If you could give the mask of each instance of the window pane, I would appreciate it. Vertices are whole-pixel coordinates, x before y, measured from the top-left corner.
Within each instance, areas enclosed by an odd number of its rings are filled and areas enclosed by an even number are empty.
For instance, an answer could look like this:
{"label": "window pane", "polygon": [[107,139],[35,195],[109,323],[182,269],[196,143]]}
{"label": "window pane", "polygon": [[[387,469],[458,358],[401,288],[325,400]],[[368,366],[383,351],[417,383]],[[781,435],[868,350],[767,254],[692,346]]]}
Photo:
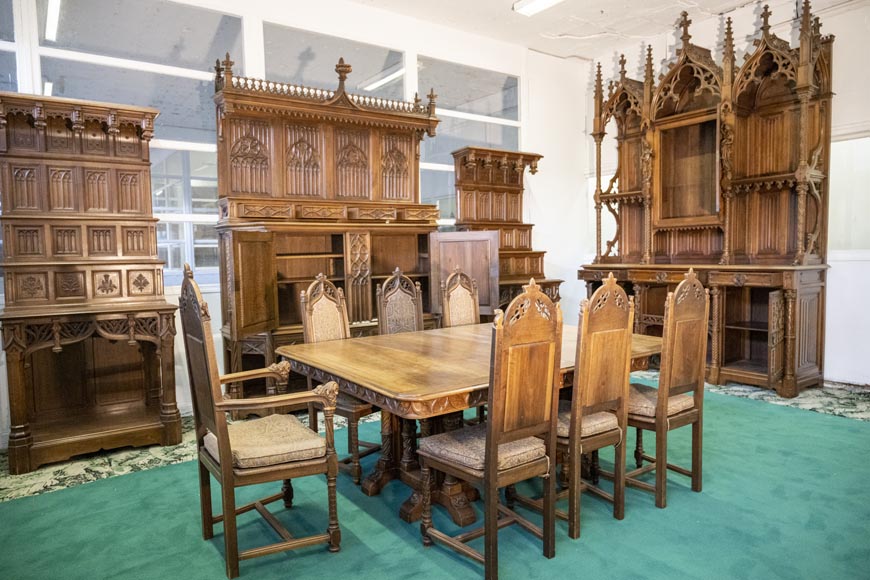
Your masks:
{"label": "window pane", "polygon": [[347,82],[347,90],[352,93],[371,94],[388,99],[403,100],[404,96],[403,52],[340,38],[282,26],[270,23],[264,23],[266,78],[270,80],[329,89],[335,89],[339,83],[334,68],[340,57],[354,68]]}
{"label": "window pane", "polygon": [[217,244],[217,234],[215,225],[207,224],[193,224],[194,236],[194,242],[199,243],[204,242]]}
{"label": "window pane", "polygon": [[242,58],[242,19],[209,10],[161,0],[81,0],[57,2],[60,8],[53,40],[47,39],[51,32],[46,30],[49,0],[37,0],[37,7],[40,45],[64,48],[96,54],[209,71],[216,59],[228,51],[241,63]]}
{"label": "window pane", "polygon": [[0,51],[0,90],[5,91],[17,91],[16,54],[11,52]]}
{"label": "window pane", "polygon": [[198,180],[191,180],[191,207],[192,213],[201,214],[218,214],[217,202],[218,196],[217,182],[213,180],[212,181]]}
{"label": "window pane", "polygon": [[218,250],[217,246],[196,246],[194,249],[194,260],[196,268],[217,268],[219,264]]}
{"label": "window pane", "polygon": [[159,177],[159,176],[152,174],[152,198],[153,212],[158,214],[163,213],[184,213],[184,194],[183,185],[180,179]]}
{"label": "window pane", "polygon": [[0,40],[14,41],[14,25],[12,5],[12,0],[0,0]]}
{"label": "window pane", "polygon": [[423,162],[453,165],[454,161],[451,152],[467,146],[480,146],[517,151],[519,147],[519,128],[495,124],[441,116],[436,138],[423,140],[422,157]]}
{"label": "window pane", "polygon": [[429,204],[434,204],[438,205],[441,218],[456,218],[456,212],[455,174],[451,171],[446,171],[428,170],[424,169],[420,171],[421,183],[421,202]]}
{"label": "window pane", "polygon": [[518,120],[518,78],[510,75],[438,60],[422,56],[418,57],[418,94],[427,95],[432,87],[438,96],[436,104],[440,107],[465,112],[514,120]]}
{"label": "window pane", "polygon": [[157,107],[161,112],[155,123],[155,137],[161,139],[192,141],[208,143],[215,143],[215,127],[212,83],[179,77],[52,58],[41,58],[43,79],[53,83],[53,95],[58,96]]}

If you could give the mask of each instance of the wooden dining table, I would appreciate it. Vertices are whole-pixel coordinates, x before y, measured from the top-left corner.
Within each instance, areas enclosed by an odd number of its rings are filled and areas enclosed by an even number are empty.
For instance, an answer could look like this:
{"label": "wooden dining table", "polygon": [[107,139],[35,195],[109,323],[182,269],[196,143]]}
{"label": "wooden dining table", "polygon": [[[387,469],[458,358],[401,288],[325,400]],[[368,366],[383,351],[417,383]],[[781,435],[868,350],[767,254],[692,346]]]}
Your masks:
{"label": "wooden dining table", "polygon": [[[290,363],[292,370],[320,382],[335,380],[342,391],[381,408],[381,454],[375,469],[362,481],[362,491],[368,495],[377,495],[388,481],[398,478],[413,488],[412,496],[400,507],[400,516],[407,521],[414,521],[420,517],[420,477],[416,454],[416,421],[420,421],[421,437],[462,427],[462,411],[486,403],[488,392],[492,334],[492,323],[386,335],[371,336],[311,344],[280,346],[275,352]],[[463,526],[472,523],[476,517],[468,501],[477,498],[475,490],[448,476],[432,491],[432,502],[444,505],[457,524]],[[562,386],[571,386],[576,351],[577,327],[565,325],[563,329],[561,361]],[[632,340],[632,360],[641,361],[661,352],[661,338],[635,334]]]}

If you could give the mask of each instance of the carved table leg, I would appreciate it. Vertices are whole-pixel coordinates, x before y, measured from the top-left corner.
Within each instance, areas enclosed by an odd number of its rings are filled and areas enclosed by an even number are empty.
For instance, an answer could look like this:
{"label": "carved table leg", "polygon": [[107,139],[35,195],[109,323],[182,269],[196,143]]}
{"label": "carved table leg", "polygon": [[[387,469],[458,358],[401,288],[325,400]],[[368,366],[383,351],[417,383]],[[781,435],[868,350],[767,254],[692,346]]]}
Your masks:
{"label": "carved table leg", "polygon": [[382,407],[381,412],[381,437],[382,445],[381,454],[373,471],[363,479],[361,486],[362,492],[368,496],[373,496],[379,494],[385,484],[398,476],[399,466],[394,451],[394,416]]}
{"label": "carved table leg", "polygon": [[[27,404],[25,384],[26,380],[25,357],[22,350],[15,345],[11,347],[7,345],[6,350],[10,405],[11,428],[8,442],[9,464],[9,472],[13,475],[23,474],[32,471],[36,466],[30,463],[30,451],[33,441],[27,414]],[[6,327],[4,334],[10,333]]]}
{"label": "carved table leg", "polygon": [[643,429],[636,429],[636,448],[634,452],[634,456],[637,468],[643,467]]}

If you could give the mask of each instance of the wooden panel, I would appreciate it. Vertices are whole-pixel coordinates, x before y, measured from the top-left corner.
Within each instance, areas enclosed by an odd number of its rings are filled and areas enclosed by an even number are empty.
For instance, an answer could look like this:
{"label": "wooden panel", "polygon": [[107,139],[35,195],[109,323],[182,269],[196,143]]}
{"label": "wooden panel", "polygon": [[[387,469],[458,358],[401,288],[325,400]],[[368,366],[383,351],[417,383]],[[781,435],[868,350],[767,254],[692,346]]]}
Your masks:
{"label": "wooden panel", "polygon": [[17,112],[7,115],[7,130],[10,136],[9,143],[9,147],[12,152],[17,149],[34,151],[38,148],[37,137],[37,132],[28,119],[28,114]]}
{"label": "wooden panel", "polygon": [[137,158],[141,157],[141,139],[138,133],[138,129],[135,125],[128,123],[124,123],[120,125],[118,133],[115,134],[116,154],[122,157]]}
{"label": "wooden panel", "polygon": [[48,181],[49,189],[49,209],[52,211],[75,211],[77,208],[73,169],[66,167],[49,167],[48,170],[49,177]]}
{"label": "wooden panel", "polygon": [[373,275],[382,275],[391,274],[398,267],[406,274],[419,272],[418,239],[416,234],[400,234],[392,235],[372,234],[371,239],[371,267]]}
{"label": "wooden panel", "polygon": [[107,340],[100,338],[93,338],[93,375],[95,403],[100,406],[109,406],[140,401],[144,402],[146,396],[145,379],[139,345],[130,346],[125,342]]}
{"label": "wooden panel", "polygon": [[[467,232],[433,232],[430,236],[430,252],[431,282],[432,288],[440,288],[440,284],[458,266],[477,282],[481,314],[492,314],[499,303],[498,281],[499,275],[498,232],[486,230]],[[431,291],[432,312],[441,313],[440,292]]]}
{"label": "wooden panel", "polygon": [[45,256],[44,230],[43,226],[31,225],[25,226],[12,226],[13,236],[11,240],[13,245],[9,252],[10,256],[29,257],[38,257]]}
{"label": "wooden panel", "polygon": [[784,375],[784,337],[785,331],[783,290],[777,290],[769,293],[768,298],[768,376],[769,386],[774,389]]}
{"label": "wooden panel", "polygon": [[234,336],[236,340],[248,335],[272,329],[277,326],[277,299],[276,276],[272,234],[264,232],[250,232],[240,231],[233,234],[233,289],[235,321]]}
{"label": "wooden panel", "polygon": [[340,128],[335,130],[336,152],[336,197],[344,199],[372,199],[372,183],[370,133],[366,130],[353,130]]}
{"label": "wooden panel", "polygon": [[347,300],[348,314],[350,322],[366,321],[374,318],[372,303],[371,278],[372,267],[371,258],[371,237],[369,233],[357,232],[348,232],[345,237],[345,295]]}
{"label": "wooden panel", "polygon": [[90,155],[108,155],[108,136],[103,127],[102,120],[94,119],[87,119],[85,123],[83,135],[83,153]]}
{"label": "wooden panel", "polygon": [[290,196],[325,198],[325,145],[322,130],[319,126],[288,124],[285,126],[286,160],[285,183],[285,195]]}
{"label": "wooden panel", "polygon": [[143,198],[146,193],[143,188],[143,183],[142,174],[137,171],[117,171],[117,178],[118,206],[118,212],[129,213],[139,213],[143,212]]}
{"label": "wooden panel", "polygon": [[269,123],[251,120],[231,119],[228,124],[230,189],[233,193],[257,195],[270,195],[272,190],[271,175],[270,147],[272,140],[271,127]]}
{"label": "wooden panel", "polygon": [[48,349],[37,351],[31,356],[32,386],[30,408],[32,421],[51,419],[65,414],[72,413],[89,405],[89,386],[91,375],[90,352],[85,347],[85,343],[77,343],[64,347],[62,351],[56,353]]}
{"label": "wooden panel", "polygon": [[107,212],[111,211],[108,182],[109,182],[108,171],[104,170],[96,170],[84,169],[85,179],[84,185],[85,187],[85,211],[94,212]]}
{"label": "wooden panel", "polygon": [[412,185],[412,173],[413,168],[412,159],[414,155],[414,146],[411,136],[404,134],[384,134],[381,138],[382,149],[381,154],[381,165],[382,199],[409,202],[414,201],[415,197]]}
{"label": "wooden panel", "polygon": [[145,256],[150,255],[153,244],[150,238],[148,228],[142,227],[122,227],[123,253],[126,256]]}
{"label": "wooden panel", "polygon": [[501,429],[508,432],[540,424],[548,420],[550,415],[553,395],[553,361],[555,354],[554,344],[544,342],[514,345],[510,347],[507,359],[507,376],[504,390],[506,397],[504,403],[504,422]]}
{"label": "wooden panel", "polygon": [[12,210],[41,210],[42,206],[38,192],[40,187],[39,180],[39,169],[34,165],[22,165],[14,164],[12,170]]}
{"label": "wooden panel", "polygon": [[88,233],[89,255],[97,256],[102,255],[114,255],[117,253],[115,237],[115,227],[97,226],[88,226]]}
{"label": "wooden panel", "polygon": [[68,227],[70,226],[52,226],[53,254],[56,256],[82,256],[81,233],[81,228],[78,226]]}

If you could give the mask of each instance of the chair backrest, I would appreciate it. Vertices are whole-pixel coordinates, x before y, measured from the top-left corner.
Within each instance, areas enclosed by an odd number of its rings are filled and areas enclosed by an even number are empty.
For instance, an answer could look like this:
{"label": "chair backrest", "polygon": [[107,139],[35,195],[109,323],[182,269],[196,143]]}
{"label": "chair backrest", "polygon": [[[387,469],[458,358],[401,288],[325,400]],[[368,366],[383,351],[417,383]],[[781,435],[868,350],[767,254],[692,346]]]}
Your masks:
{"label": "chair backrest", "polygon": [[695,395],[696,406],[700,406],[702,400],[705,376],[709,309],[709,291],[703,287],[694,271],[690,269],[685,278],[676,288],[674,292],[669,292],[665,303],[663,341],[657,406],[661,406],[661,412],[666,410],[668,397],[690,391]]}
{"label": "chair backrest", "polygon": [[222,399],[222,395],[208,307],[202,296],[189,265],[185,264],[184,275],[179,302],[182,331],[191,390],[198,445],[201,445],[207,430],[215,435],[222,455],[226,446],[227,457],[220,456],[221,464],[230,465],[229,446],[225,413],[216,411],[215,402]]}
{"label": "chair backrest", "polygon": [[422,290],[419,282],[414,282],[397,267],[391,276],[382,283],[377,285],[377,298],[378,326],[379,334],[394,334],[404,332],[423,330]]}
{"label": "chair backrest", "polygon": [[442,322],[442,327],[453,327],[480,323],[478,287],[476,282],[458,266],[441,285],[443,315]]}
{"label": "chair backrest", "polygon": [[555,427],[558,410],[558,391],[561,383],[560,372],[561,357],[562,315],[560,307],[551,300],[532,279],[521,294],[514,298],[505,311],[496,310],[493,326],[487,425],[487,471],[494,469],[499,444],[535,435],[546,435],[548,444],[555,444]]}
{"label": "chair backrest", "polygon": [[581,432],[582,416],[601,411],[612,411],[616,413],[621,427],[625,427],[628,397],[634,311],[634,301],[629,298],[610,272],[602,285],[586,300],[581,303],[575,364],[570,435],[574,437]]}
{"label": "chair backrest", "polygon": [[338,288],[320,272],[307,289],[300,293],[300,305],[303,328],[304,343],[313,343],[350,338],[350,333],[346,303],[342,289]]}

